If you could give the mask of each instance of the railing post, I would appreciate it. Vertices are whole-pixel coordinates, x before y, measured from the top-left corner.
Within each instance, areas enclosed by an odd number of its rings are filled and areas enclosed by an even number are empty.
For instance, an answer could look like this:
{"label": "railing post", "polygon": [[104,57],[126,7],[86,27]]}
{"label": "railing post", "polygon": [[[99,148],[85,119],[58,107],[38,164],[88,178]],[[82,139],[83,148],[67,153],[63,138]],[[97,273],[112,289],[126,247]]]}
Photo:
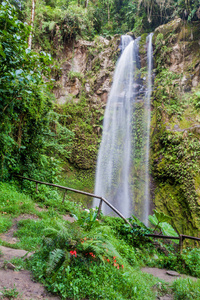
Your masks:
{"label": "railing post", "polygon": [[98,207],[97,218],[98,218],[101,212],[102,205],[103,201],[104,200],[100,199],[99,208]]}
{"label": "railing post", "polygon": [[36,193],[38,193],[38,183],[36,183]]}
{"label": "railing post", "polygon": [[64,203],[66,194],[67,194],[67,190],[65,190],[62,202],[62,205]]}
{"label": "railing post", "polygon": [[182,234],[180,234],[179,245],[179,250],[180,254],[182,254],[183,246],[183,242],[184,238],[183,238]]}

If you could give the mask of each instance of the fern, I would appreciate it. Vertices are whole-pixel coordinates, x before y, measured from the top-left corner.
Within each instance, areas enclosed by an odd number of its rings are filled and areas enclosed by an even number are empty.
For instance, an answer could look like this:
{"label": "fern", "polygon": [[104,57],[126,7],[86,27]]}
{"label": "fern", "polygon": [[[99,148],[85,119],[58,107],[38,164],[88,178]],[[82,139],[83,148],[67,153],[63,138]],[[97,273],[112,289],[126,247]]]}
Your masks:
{"label": "fern", "polygon": [[51,253],[50,251],[49,260],[49,261],[47,265],[47,269],[46,270],[48,274],[53,272],[52,271],[58,266],[58,264],[62,261],[63,263],[64,254],[65,254],[64,250],[60,249],[56,248],[58,249],[54,249]]}
{"label": "fern", "polygon": [[47,228],[43,231],[44,237],[43,241],[44,245],[49,246],[53,246],[57,248],[64,249],[76,248],[75,247],[76,245],[81,242],[81,240],[85,235],[82,229],[74,222],[73,224],[63,223],[59,221],[56,225],[57,225],[57,229],[55,228],[50,228],[52,227]]}
{"label": "fern", "polygon": [[115,238],[113,238],[110,227],[106,226],[101,226],[99,229],[98,227],[91,231],[90,232],[88,237],[89,237],[83,244],[83,248],[85,252],[94,252],[97,257],[102,261],[104,261],[105,257],[110,259],[111,261],[115,255],[116,258],[117,256],[118,261],[122,263],[122,258],[120,254],[117,250],[115,246]]}

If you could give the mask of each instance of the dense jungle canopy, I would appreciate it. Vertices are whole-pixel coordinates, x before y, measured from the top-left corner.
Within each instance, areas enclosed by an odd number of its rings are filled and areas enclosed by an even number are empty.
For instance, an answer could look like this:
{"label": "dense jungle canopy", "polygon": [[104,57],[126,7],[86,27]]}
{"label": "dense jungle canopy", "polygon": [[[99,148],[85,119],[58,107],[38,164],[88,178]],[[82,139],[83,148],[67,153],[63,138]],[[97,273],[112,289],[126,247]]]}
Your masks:
{"label": "dense jungle canopy", "polygon": [[[95,34],[109,35],[119,33],[121,34],[130,31],[140,35],[144,32],[150,32],[160,25],[170,21],[177,16],[189,21],[193,21],[197,20],[200,14],[199,9],[199,0],[194,0],[190,1],[180,0],[127,0],[123,1],[119,0],[105,0],[99,1],[95,0],[77,1],[69,1],[59,0],[53,1],[36,1],[35,24],[37,28],[35,35],[42,36],[42,34],[52,34],[58,31],[58,28],[61,32],[65,31],[63,38],[71,38],[77,35],[80,35],[87,39],[92,39]],[[21,20],[29,22],[32,3],[34,1],[22,1],[10,1],[18,9]]]}
{"label": "dense jungle canopy", "polygon": [[[33,47],[37,52],[27,50],[27,43],[30,30],[32,4],[36,1],[17,1],[1,1],[0,38],[0,71],[2,75],[0,86],[0,99],[1,129],[0,136],[1,178],[6,178],[13,172],[29,172],[46,164],[56,169],[56,162],[48,159],[53,153],[60,157],[69,155],[72,133],[60,124],[57,131],[56,142],[54,142],[55,132],[53,123],[58,122],[52,109],[52,102],[53,96],[50,90],[52,73],[60,73],[49,67],[53,63],[48,53],[55,57],[59,50],[63,50],[63,45],[72,40],[82,38],[90,41],[97,35],[108,37],[118,33],[122,34],[131,30],[136,36],[146,32],[151,32],[158,26],[166,23],[176,17],[180,17],[188,22],[193,22],[199,19],[200,15],[199,1],[148,0],[132,1],[109,0],[99,1],[92,0],[88,1],[66,1],[62,0],[52,1],[44,1],[38,0],[35,4],[33,34]],[[67,142],[70,147],[65,147]],[[65,132],[65,138],[61,133]]]}

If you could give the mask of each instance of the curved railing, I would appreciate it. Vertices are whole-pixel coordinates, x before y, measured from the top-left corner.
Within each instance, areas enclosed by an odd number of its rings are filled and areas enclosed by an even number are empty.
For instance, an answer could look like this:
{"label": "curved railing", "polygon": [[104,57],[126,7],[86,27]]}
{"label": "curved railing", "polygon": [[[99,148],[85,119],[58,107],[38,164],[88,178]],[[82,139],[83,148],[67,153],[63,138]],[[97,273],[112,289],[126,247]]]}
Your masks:
{"label": "curved railing", "polygon": [[[51,183],[44,182],[37,180],[18,175],[14,175],[17,177],[26,180],[31,181],[36,183],[36,192],[38,192],[38,184],[42,184],[46,185],[51,186],[65,190],[65,192],[63,198],[62,203],[64,203],[67,191],[75,192],[76,193],[86,195],[90,197],[99,199],[100,201],[97,215],[99,215],[101,211],[102,204],[103,202],[106,204],[119,216],[127,223],[132,227],[133,227],[131,223],[119,212],[116,208],[103,197],[90,193],[63,186]],[[183,241],[186,239],[196,240],[196,241],[200,242],[200,238],[195,237],[181,234],[177,237],[173,236],[168,236],[153,234],[146,234],[145,236],[156,238],[167,239],[174,239],[179,240],[179,244],[180,252],[181,254],[183,247]]]}

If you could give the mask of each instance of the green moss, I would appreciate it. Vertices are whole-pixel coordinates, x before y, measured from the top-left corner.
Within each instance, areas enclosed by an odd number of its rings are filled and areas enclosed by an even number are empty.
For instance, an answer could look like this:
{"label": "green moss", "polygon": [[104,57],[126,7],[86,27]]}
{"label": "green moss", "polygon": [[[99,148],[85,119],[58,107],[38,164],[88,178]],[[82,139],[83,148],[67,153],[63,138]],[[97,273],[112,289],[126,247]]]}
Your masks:
{"label": "green moss", "polygon": [[[174,217],[172,225],[182,234],[198,235],[200,224],[200,192],[198,189],[198,180],[200,165],[199,159],[200,151],[198,127],[196,130],[198,112],[195,108],[195,98],[193,93],[182,95],[178,86],[177,75],[165,69],[158,69],[159,73],[156,78],[155,82],[154,97],[154,111],[152,119],[151,138],[152,143],[151,160],[152,172],[156,185],[154,202],[157,209],[166,213]],[[190,129],[186,132],[181,129]],[[177,125],[178,127],[174,129],[174,125]]]}
{"label": "green moss", "polygon": [[[174,212],[170,215],[176,215],[179,226],[176,224],[177,228],[181,229],[181,233],[188,233],[195,232],[197,233],[200,226],[200,207],[198,203],[198,196],[195,189],[194,177],[199,168],[198,156],[200,152],[200,146],[197,138],[191,133],[185,137],[183,132],[172,132],[168,131],[160,132],[157,135],[158,140],[155,149],[153,146],[152,161],[153,173],[159,187],[164,195],[162,201],[162,205],[165,205],[167,210]],[[177,190],[176,196],[172,197],[170,193],[168,197],[164,191],[170,190],[169,186],[172,186],[174,190]],[[172,203],[167,200],[169,198],[174,198],[176,202]],[[174,209],[179,205],[178,212]],[[184,226],[182,219],[187,221]],[[155,199],[156,205],[158,205],[158,201]],[[156,139],[155,137],[154,144]]]}
{"label": "green moss", "polygon": [[66,115],[67,117],[65,122],[65,126],[74,133],[74,138],[72,147],[70,145],[71,154],[69,158],[70,163],[74,165],[77,169],[94,170],[97,157],[98,145],[100,141],[100,137],[98,138],[99,133],[101,129],[102,121],[102,116],[104,111],[101,108],[101,104],[89,104],[85,98],[83,93],[78,103],[69,102],[61,106],[57,105],[56,110],[62,115]]}
{"label": "green moss", "polygon": [[146,54],[146,39],[148,35],[149,34],[146,33],[142,34],[140,39],[139,46],[139,52],[142,54]]}
{"label": "green moss", "polygon": [[158,34],[161,33],[163,36],[165,41],[169,36],[170,35],[175,34],[181,31],[179,30],[182,28],[183,22],[181,19],[175,19],[168,23],[160,26],[155,30],[154,38],[154,42],[156,39]]}
{"label": "green moss", "polygon": [[195,219],[196,218],[191,212],[188,208],[183,195],[181,187],[178,185],[166,182],[159,185],[155,192],[155,205],[157,210],[163,212],[168,215],[172,217],[171,224],[176,230],[180,234],[186,234],[196,236],[198,236],[198,230],[196,227],[197,223]]}

